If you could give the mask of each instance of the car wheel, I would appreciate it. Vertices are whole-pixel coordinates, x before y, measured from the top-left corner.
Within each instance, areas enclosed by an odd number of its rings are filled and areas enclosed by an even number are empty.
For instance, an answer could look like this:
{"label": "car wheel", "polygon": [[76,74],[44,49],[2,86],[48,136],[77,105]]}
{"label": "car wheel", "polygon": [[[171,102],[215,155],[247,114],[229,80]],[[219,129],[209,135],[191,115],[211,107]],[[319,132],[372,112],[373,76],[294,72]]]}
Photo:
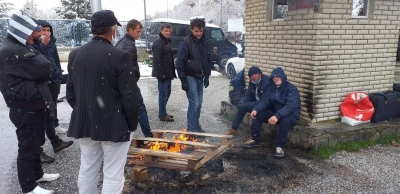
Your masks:
{"label": "car wheel", "polygon": [[230,79],[234,78],[236,75],[236,71],[233,65],[234,64],[229,63],[228,65],[227,74]]}
{"label": "car wheel", "polygon": [[227,55],[222,55],[218,64],[218,65],[221,69],[225,69],[225,64],[226,66],[227,61],[229,58],[229,56]]}

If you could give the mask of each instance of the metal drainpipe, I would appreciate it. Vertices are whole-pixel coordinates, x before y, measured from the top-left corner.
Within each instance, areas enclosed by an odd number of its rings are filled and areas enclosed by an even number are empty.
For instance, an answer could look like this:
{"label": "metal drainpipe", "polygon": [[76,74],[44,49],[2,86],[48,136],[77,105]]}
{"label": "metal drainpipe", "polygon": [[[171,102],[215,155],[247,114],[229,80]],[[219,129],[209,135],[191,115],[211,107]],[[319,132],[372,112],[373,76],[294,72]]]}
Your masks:
{"label": "metal drainpipe", "polygon": [[101,0],[90,0],[91,6],[91,8],[92,14],[98,11],[102,10],[101,5]]}
{"label": "metal drainpipe", "polygon": [[144,27],[145,39],[146,45],[148,48],[150,44],[148,42],[148,37],[147,28],[147,24],[146,9],[146,0],[144,0]]}

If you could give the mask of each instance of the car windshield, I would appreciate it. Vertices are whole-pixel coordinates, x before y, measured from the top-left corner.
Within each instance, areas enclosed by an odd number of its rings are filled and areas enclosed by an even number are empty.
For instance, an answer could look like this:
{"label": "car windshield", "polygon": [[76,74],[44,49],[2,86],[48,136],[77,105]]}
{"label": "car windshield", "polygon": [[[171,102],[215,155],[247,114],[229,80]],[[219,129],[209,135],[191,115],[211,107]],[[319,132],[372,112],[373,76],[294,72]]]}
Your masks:
{"label": "car windshield", "polygon": [[211,29],[211,37],[213,40],[220,41],[224,40],[224,35],[221,29],[219,28],[209,28],[210,31]]}

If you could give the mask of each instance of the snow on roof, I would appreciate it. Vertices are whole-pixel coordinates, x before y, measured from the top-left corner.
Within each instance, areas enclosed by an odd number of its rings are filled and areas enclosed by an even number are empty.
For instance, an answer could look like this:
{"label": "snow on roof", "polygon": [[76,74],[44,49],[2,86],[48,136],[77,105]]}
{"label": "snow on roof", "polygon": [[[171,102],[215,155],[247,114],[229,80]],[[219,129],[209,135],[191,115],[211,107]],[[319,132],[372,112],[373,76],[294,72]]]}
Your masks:
{"label": "snow on roof", "polygon": [[[165,18],[159,18],[157,19],[152,20],[149,22],[155,22],[170,23],[181,24],[190,25],[190,21],[182,20],[173,19]],[[206,24],[207,27],[211,27],[220,28],[219,26],[213,24],[207,23]]]}

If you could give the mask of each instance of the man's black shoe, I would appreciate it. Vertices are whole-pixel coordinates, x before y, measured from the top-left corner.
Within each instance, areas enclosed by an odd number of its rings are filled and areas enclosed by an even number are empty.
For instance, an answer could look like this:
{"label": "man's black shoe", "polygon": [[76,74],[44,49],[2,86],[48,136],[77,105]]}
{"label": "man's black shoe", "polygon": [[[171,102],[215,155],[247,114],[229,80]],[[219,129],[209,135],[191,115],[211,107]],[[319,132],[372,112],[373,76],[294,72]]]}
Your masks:
{"label": "man's black shoe", "polygon": [[61,144],[56,148],[53,149],[54,152],[57,153],[63,150],[63,149],[67,148],[73,144],[73,141],[69,141],[65,142],[61,140]]}
{"label": "man's black shoe", "polygon": [[[173,115],[166,114],[168,115],[166,116],[170,116],[168,117],[173,118]],[[161,116],[158,117],[161,118]]]}
{"label": "man's black shoe", "polygon": [[170,122],[174,122],[174,119],[170,117],[168,116],[170,115],[165,115],[167,116],[160,117],[160,121]]}
{"label": "man's black shoe", "polygon": [[40,154],[40,159],[41,163],[52,163],[56,160],[55,159],[47,155],[43,152]]}
{"label": "man's black shoe", "polygon": [[258,142],[254,140],[251,140],[247,142],[248,143],[243,144],[243,147],[246,149],[258,147],[260,146],[259,142]]}

